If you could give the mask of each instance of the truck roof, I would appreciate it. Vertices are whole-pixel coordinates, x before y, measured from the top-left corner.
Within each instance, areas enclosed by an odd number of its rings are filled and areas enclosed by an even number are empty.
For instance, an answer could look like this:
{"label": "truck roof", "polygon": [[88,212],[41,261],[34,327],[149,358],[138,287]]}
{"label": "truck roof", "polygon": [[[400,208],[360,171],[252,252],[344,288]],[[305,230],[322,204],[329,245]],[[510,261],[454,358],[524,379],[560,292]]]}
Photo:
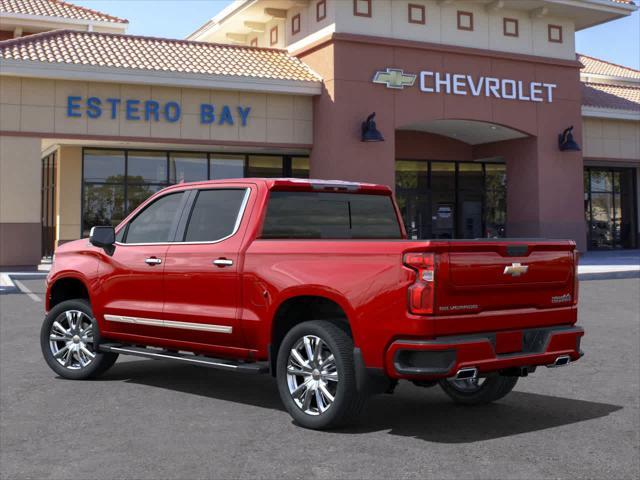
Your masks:
{"label": "truck roof", "polygon": [[184,187],[214,185],[234,183],[264,183],[269,190],[322,191],[328,191],[348,193],[363,193],[383,195],[391,194],[391,189],[386,185],[336,180],[312,179],[288,178],[236,178],[232,179],[213,180],[194,182],[188,182],[176,184],[169,187],[171,189],[179,189]]}

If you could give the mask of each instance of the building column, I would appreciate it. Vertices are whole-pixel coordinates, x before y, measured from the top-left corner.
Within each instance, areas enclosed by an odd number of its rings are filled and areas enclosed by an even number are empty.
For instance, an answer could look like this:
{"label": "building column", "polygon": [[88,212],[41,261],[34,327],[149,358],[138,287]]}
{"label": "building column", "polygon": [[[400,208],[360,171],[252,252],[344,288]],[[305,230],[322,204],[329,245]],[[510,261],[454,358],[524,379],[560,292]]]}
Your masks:
{"label": "building column", "polygon": [[37,138],[0,135],[0,266],[33,266],[39,263],[41,256],[41,139]]}
{"label": "building column", "polygon": [[66,242],[80,238],[81,234],[81,199],[82,177],[82,146],[61,146],[58,151],[58,162],[56,174],[56,247]]}

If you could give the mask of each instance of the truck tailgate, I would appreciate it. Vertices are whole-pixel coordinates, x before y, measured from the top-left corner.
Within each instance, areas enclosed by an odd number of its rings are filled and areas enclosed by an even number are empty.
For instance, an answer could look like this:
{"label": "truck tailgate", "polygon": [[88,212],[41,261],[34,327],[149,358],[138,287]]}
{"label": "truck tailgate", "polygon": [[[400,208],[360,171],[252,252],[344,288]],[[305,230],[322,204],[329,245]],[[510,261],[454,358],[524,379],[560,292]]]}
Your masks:
{"label": "truck tailgate", "polygon": [[507,242],[483,241],[449,242],[448,248],[438,256],[435,298],[437,315],[452,315],[525,308],[545,309],[572,306],[575,296],[575,246],[573,242],[565,241]]}

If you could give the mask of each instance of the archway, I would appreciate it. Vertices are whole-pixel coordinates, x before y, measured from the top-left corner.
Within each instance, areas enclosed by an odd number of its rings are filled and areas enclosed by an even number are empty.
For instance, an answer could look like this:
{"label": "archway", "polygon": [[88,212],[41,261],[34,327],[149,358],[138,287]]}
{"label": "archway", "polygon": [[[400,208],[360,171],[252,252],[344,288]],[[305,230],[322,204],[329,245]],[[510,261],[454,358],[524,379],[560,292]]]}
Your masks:
{"label": "archway", "polygon": [[439,119],[406,125],[395,131],[396,165],[396,193],[409,235],[414,238],[458,238],[503,237],[507,235],[508,197],[507,166],[512,159],[509,154],[509,146],[529,138],[527,134],[512,128],[488,122],[459,119]]}

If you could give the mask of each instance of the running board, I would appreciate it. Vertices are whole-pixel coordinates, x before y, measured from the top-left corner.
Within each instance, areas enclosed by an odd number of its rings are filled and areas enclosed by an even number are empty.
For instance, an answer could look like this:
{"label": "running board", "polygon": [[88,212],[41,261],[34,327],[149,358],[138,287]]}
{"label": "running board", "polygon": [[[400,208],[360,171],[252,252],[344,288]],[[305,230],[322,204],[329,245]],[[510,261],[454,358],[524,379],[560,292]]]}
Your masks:
{"label": "running board", "polygon": [[138,356],[153,359],[167,359],[210,368],[256,374],[262,374],[270,372],[267,362],[258,362],[250,363],[225,359],[158,349],[116,344],[103,343],[99,346],[100,351],[116,353],[126,355]]}

